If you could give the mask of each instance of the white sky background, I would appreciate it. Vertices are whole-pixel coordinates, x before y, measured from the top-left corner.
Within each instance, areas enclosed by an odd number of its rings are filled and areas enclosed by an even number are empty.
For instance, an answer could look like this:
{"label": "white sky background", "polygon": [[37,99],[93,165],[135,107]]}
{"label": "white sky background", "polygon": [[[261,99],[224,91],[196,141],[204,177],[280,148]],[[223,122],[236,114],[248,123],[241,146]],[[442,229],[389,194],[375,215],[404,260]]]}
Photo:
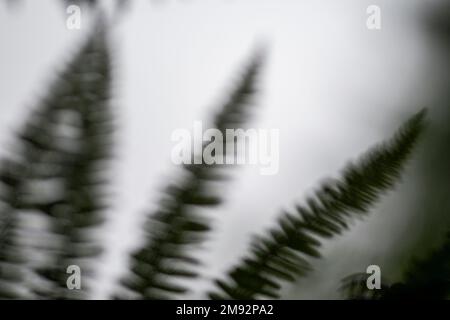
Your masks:
{"label": "white sky background", "polygon": [[[145,0],[136,2],[111,31],[114,44],[116,68],[115,102],[119,116],[117,156],[113,174],[113,206],[105,235],[110,244],[101,271],[101,281],[94,296],[102,298],[111,287],[111,280],[123,269],[126,259],[125,251],[134,246],[139,238],[139,226],[158,198],[158,192],[175,171],[170,164],[171,132],[178,128],[192,128],[193,121],[207,118],[224,96],[257,44],[262,41],[268,45],[268,61],[262,77],[258,111],[253,125],[257,128],[280,128],[280,170],[276,176],[260,176],[256,168],[236,171],[236,179],[228,188],[228,202],[210,215],[215,219],[216,230],[202,255],[207,262],[204,272],[206,277],[214,277],[234,264],[248,244],[249,235],[267,227],[279,211],[299,201],[326,176],[335,176],[342,167],[374,143],[388,137],[399,121],[427,104],[427,94],[420,76],[428,66],[429,52],[419,19],[424,7],[441,1],[381,0],[374,1],[254,0],[166,0],[157,5]],[[13,131],[46,88],[55,73],[72,55],[90,29],[88,13],[82,11],[82,31],[68,31],[65,26],[66,13],[58,0],[27,1],[15,10],[7,10],[4,4],[0,5],[0,147],[9,141]],[[389,235],[383,236],[386,246],[372,246],[380,231],[388,228],[395,233],[395,224],[372,217],[350,235],[327,246],[325,252],[338,248],[348,250],[344,261],[337,256],[330,267],[342,269],[339,275],[359,271],[344,268],[349,261],[360,261],[361,268],[371,263],[370,258],[389,246]],[[383,30],[371,31],[366,28],[366,7],[371,4],[380,5]],[[326,279],[312,286],[321,289],[294,297],[330,297],[335,293],[328,291],[340,279]],[[393,197],[387,196],[382,207],[389,207]],[[199,292],[207,286],[206,282],[196,288]],[[201,297],[198,292],[189,297]]]}

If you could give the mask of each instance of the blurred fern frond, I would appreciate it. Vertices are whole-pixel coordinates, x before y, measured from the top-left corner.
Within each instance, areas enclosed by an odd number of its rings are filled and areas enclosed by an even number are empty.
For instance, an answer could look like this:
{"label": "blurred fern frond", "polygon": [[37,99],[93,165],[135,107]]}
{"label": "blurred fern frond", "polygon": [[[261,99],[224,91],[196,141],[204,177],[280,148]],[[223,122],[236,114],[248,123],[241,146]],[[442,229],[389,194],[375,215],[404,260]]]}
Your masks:
{"label": "blurred fern frond", "polygon": [[[47,103],[58,105],[59,112],[64,112],[72,118],[65,129],[71,133],[56,151],[56,143],[60,137],[54,135],[55,141],[47,141],[47,148],[32,136],[27,137],[31,145],[40,149],[41,157],[52,156],[55,165],[61,169],[57,173],[63,187],[59,198],[40,206],[41,210],[50,216],[52,233],[60,239],[61,246],[53,251],[52,257],[44,266],[39,268],[39,273],[47,278],[57,288],[51,288],[47,292],[51,298],[62,298],[81,291],[68,291],[66,284],[67,277],[66,268],[70,265],[78,265],[83,273],[83,279],[89,279],[93,261],[89,261],[101,252],[101,246],[94,240],[92,231],[102,223],[103,219],[102,211],[106,208],[104,187],[109,183],[105,176],[108,161],[112,155],[111,147],[114,123],[110,102],[111,90],[111,59],[108,47],[105,23],[100,21],[95,31],[83,48],[59,79],[66,86],[60,91],[54,91]],[[87,293],[86,281],[84,281],[83,293]],[[63,148],[69,146],[70,150]]]}
{"label": "blurred fern frond", "polygon": [[19,226],[19,219],[15,211],[18,206],[17,200],[18,198],[18,186],[21,179],[22,168],[18,162],[8,159],[3,159],[0,165],[0,299],[5,299],[20,298],[22,295],[19,288],[25,277],[25,273],[24,266],[25,260],[19,244],[19,239],[17,233]]}
{"label": "blurred fern frond", "polygon": [[[175,284],[176,280],[195,278],[197,274],[193,267],[201,263],[189,252],[204,241],[206,234],[210,229],[210,219],[198,212],[202,208],[206,208],[219,205],[222,200],[221,192],[215,189],[214,184],[228,177],[224,169],[225,165],[205,164],[202,160],[202,164],[187,164],[183,166],[183,172],[180,180],[168,185],[164,192],[164,196],[159,204],[159,209],[149,217],[145,227],[146,240],[142,246],[132,254],[130,272],[121,282],[135,298],[144,299],[164,299],[174,297],[189,290],[184,286]],[[211,121],[210,128],[218,129],[224,134],[227,129],[240,128],[244,127],[252,113],[251,108],[257,88],[257,82],[263,59],[262,50],[258,52],[253,58],[227,100]],[[223,150],[223,157],[234,156],[234,149],[232,154],[227,154],[228,148],[223,147],[215,150]],[[202,154],[194,154],[193,158],[202,157]],[[224,141],[213,141],[225,145]],[[237,140],[236,146],[241,142]]]}
{"label": "blurred fern frond", "polygon": [[319,257],[320,238],[327,238],[338,234],[349,228],[349,223],[355,218],[366,215],[371,206],[380,198],[381,194],[392,188],[400,177],[402,170],[416,143],[424,125],[425,110],[422,110],[404,123],[392,139],[371,149],[361,158],[356,163],[348,165],[343,172],[342,179],[326,183],[316,192],[315,197],[311,197],[306,200],[306,205],[297,205],[295,213],[285,213],[278,219],[276,227],[270,230],[263,236],[255,237],[248,255],[235,267],[229,273],[229,280],[215,280],[216,289],[208,295],[213,299],[254,299],[263,297],[278,298],[282,281],[292,282],[299,277],[303,276],[309,271],[310,266],[307,260],[308,256]]}
{"label": "blurred fern frond", "polygon": [[[10,184],[9,206],[14,209],[5,218],[12,222],[23,216],[26,222],[32,215],[38,216],[43,223],[40,229],[32,231],[24,225],[20,230],[21,238],[32,240],[27,266],[42,277],[42,283],[33,288],[34,294],[40,298],[52,298],[57,299],[81,297],[89,291],[83,285],[83,290],[71,291],[67,289],[66,281],[68,277],[66,270],[69,265],[78,265],[83,273],[83,279],[89,279],[91,259],[100,253],[100,245],[93,239],[92,230],[99,226],[103,219],[101,213],[105,205],[102,187],[106,182],[104,175],[107,162],[111,156],[111,142],[113,127],[113,120],[109,102],[110,96],[111,68],[104,22],[100,22],[87,42],[56,80],[44,99],[38,104],[19,134],[19,140],[16,144],[16,158],[21,170],[6,170],[14,184]],[[2,239],[2,246],[12,240],[11,222],[5,233],[9,239]],[[36,252],[45,258],[40,262],[34,256]],[[25,245],[17,244],[18,250]]]}

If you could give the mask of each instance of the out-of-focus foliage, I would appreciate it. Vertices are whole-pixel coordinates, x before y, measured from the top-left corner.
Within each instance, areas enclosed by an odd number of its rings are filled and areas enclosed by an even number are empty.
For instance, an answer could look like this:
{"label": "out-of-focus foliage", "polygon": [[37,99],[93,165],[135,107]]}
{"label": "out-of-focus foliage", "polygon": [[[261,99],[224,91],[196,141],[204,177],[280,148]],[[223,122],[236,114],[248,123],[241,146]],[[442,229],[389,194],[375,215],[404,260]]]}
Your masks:
{"label": "out-of-focus foliage", "polygon": [[[223,192],[213,185],[227,178],[224,165],[191,164],[183,166],[184,171],[180,180],[169,185],[164,191],[164,196],[160,202],[159,209],[151,215],[145,229],[147,239],[140,249],[133,253],[132,257],[130,273],[122,282],[130,290],[134,293],[133,297],[148,299],[169,298],[188,291],[187,287],[175,284],[178,278],[195,278],[197,274],[192,267],[201,263],[191,255],[192,247],[204,241],[205,235],[211,229],[208,217],[202,215],[197,211],[203,207],[217,206],[222,202]],[[262,61],[262,55],[259,51],[253,58],[243,75],[225,103],[215,116],[210,127],[218,129],[225,136],[226,129],[243,128],[251,115],[255,92]],[[235,155],[226,153],[231,149],[225,147],[225,141],[216,141],[224,145],[220,149],[224,151],[223,158]],[[233,151],[239,149],[240,140],[238,140]],[[194,154],[194,158],[202,157],[203,149],[201,154]]]}
{"label": "out-of-focus foliage", "polygon": [[423,152],[418,159],[417,196],[412,197],[410,213],[412,219],[419,217],[419,223],[413,224],[408,220],[406,231],[398,237],[403,241],[398,243],[395,253],[394,259],[401,255],[406,261],[401,267],[401,278],[391,283],[384,282],[382,290],[368,290],[366,284],[367,274],[351,275],[346,278],[343,283],[343,290],[348,299],[448,299],[450,295],[450,241],[449,234],[445,235],[449,227],[450,219],[450,125],[450,96],[448,88],[450,77],[448,70],[450,66],[450,3],[446,2],[429,8],[424,20],[424,24],[437,61],[435,66],[429,68],[433,76],[433,82],[428,83],[432,88],[433,97],[431,103],[434,107],[430,113],[432,121],[424,138],[423,145]]}
{"label": "out-of-focus foliage", "polygon": [[287,281],[293,281],[297,278],[305,275],[311,267],[305,257],[309,256],[316,257],[320,256],[318,249],[320,245],[318,238],[328,238],[341,233],[348,228],[348,223],[354,219],[368,213],[369,208],[378,200],[381,194],[392,188],[400,176],[403,168],[412,151],[423,128],[424,111],[421,111],[406,122],[389,142],[375,147],[368,151],[357,163],[350,165],[344,170],[342,180],[335,180],[324,185],[316,192],[315,197],[311,197],[306,200],[306,205],[297,205],[295,213],[285,213],[278,219],[277,226],[269,231],[263,236],[255,237],[249,254],[234,268],[229,273],[229,280],[216,280],[217,290],[209,295],[214,299],[253,299],[263,297],[278,298],[282,280]]}
{"label": "out-of-focus foliage", "polygon": [[450,295],[450,234],[448,234],[444,243],[439,249],[435,250],[425,258],[411,262],[403,280],[400,282],[388,285],[385,281],[380,289],[368,290],[366,283],[368,274],[357,274],[346,277],[343,281],[342,290],[348,299],[367,300],[420,299],[448,299]]}
{"label": "out-of-focus foliage", "polygon": [[[104,174],[111,154],[112,122],[110,103],[111,68],[107,42],[105,25],[101,22],[85,45],[57,78],[45,97],[38,103],[19,134],[12,159],[3,161],[0,171],[1,191],[0,278],[0,294],[4,297],[10,296],[11,289],[22,282],[33,291],[32,297],[58,299],[80,297],[88,293],[90,268],[93,258],[101,252],[101,246],[94,239],[93,231],[100,225],[103,219],[101,212],[105,206],[103,186],[108,182]],[[69,291],[66,285],[67,275],[66,270],[69,265],[78,265],[83,271],[83,290]],[[23,247],[28,247],[19,241],[27,237],[33,239],[26,258],[20,255]],[[25,223],[33,217],[45,222],[37,231]],[[29,269],[43,278],[37,286],[27,282],[37,276],[29,273]],[[42,256],[40,260],[35,257],[36,252]],[[22,219],[25,225],[21,226]]]}
{"label": "out-of-focus foliage", "polygon": [[[60,299],[88,297],[93,264],[101,249],[93,233],[103,220],[102,212],[105,207],[104,187],[108,181],[104,173],[111,155],[113,120],[109,103],[111,78],[111,66],[105,24],[100,23],[88,41],[57,79],[45,98],[38,104],[20,132],[12,155],[0,161],[0,298],[41,298]],[[370,150],[359,161],[346,167],[340,180],[336,179],[323,185],[304,205],[298,205],[294,213],[282,213],[274,228],[254,239],[251,249],[238,265],[229,272],[227,280],[217,280],[215,290],[208,295],[214,299],[239,299],[278,298],[282,282],[292,282],[310,271],[309,257],[319,257],[320,239],[332,237],[348,229],[351,222],[366,215],[375,202],[397,182],[422,130],[425,113],[424,110],[408,120],[391,140]],[[216,184],[228,178],[227,166],[201,164],[184,165],[180,178],[165,188],[157,211],[148,217],[143,244],[132,254],[130,267],[122,281],[125,288],[114,297],[149,299],[176,298],[190,289],[179,280],[191,279],[199,276],[195,268],[201,263],[196,259],[194,251],[204,240],[211,228],[210,218],[201,214],[201,209],[218,206],[223,199],[223,193]],[[447,244],[427,259],[413,265],[404,283],[384,288],[375,298],[398,295],[444,297],[448,289],[447,260],[449,249]],[[251,115],[263,55],[258,53],[251,61],[226,102],[213,117],[210,126],[223,132],[228,129],[245,127]],[[83,291],[69,291],[66,286],[66,268],[70,265],[80,266],[83,271]],[[359,276],[347,278],[347,287],[351,286],[352,297],[358,297],[358,284],[363,279]],[[76,4],[91,8],[98,8],[98,0],[62,1],[63,5]],[[41,222],[31,228],[29,221],[37,218]],[[128,2],[116,1],[118,9]],[[430,277],[437,272],[443,277]]]}

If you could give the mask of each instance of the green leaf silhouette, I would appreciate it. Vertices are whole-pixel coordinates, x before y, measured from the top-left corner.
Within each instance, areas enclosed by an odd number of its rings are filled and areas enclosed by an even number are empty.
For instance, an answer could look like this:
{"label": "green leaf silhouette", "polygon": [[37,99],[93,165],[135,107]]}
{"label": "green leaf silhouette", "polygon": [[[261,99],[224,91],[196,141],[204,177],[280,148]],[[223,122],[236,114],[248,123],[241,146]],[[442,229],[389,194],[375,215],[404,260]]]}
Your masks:
{"label": "green leaf silhouette", "polygon": [[228,280],[215,280],[216,290],[208,294],[213,299],[254,299],[263,297],[278,298],[282,281],[292,281],[305,275],[310,269],[310,263],[306,260],[308,256],[319,257],[320,238],[327,238],[339,234],[348,228],[350,223],[353,219],[367,214],[369,209],[380,197],[382,193],[392,188],[400,176],[403,168],[413,149],[422,130],[425,110],[422,110],[407,121],[389,142],[381,144],[371,149],[355,163],[349,165],[344,169],[341,180],[334,180],[325,184],[311,197],[306,200],[306,205],[297,205],[295,213],[283,213],[277,221],[277,225],[262,236],[255,237],[248,255],[235,267],[230,271]]}

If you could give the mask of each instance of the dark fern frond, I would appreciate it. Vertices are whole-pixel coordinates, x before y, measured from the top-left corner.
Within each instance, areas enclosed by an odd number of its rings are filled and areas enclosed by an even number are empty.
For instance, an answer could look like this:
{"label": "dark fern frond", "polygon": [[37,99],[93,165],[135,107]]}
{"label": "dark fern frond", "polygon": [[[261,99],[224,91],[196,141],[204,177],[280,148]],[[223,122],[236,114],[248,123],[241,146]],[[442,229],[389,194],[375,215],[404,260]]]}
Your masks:
{"label": "dark fern frond", "polygon": [[266,235],[254,239],[248,256],[229,272],[229,280],[216,280],[216,290],[208,295],[213,299],[254,299],[262,297],[278,298],[282,280],[293,282],[296,278],[303,276],[311,269],[307,260],[308,256],[319,257],[320,238],[332,237],[347,229],[350,221],[367,213],[369,209],[380,197],[382,193],[390,189],[400,177],[403,168],[422,130],[424,123],[425,109],[408,120],[388,143],[384,143],[369,150],[358,162],[348,165],[343,172],[342,180],[335,180],[324,185],[316,192],[315,196],[307,199],[306,204],[297,206],[295,213],[285,213],[277,220],[277,226],[268,231]]}
{"label": "dark fern frond", "polygon": [[[164,191],[164,196],[159,205],[159,209],[151,215],[145,227],[146,239],[142,247],[132,254],[130,272],[121,283],[136,297],[142,299],[162,299],[174,297],[187,291],[185,286],[176,284],[177,280],[197,277],[197,272],[192,268],[200,263],[193,257],[190,251],[204,241],[206,234],[210,229],[210,219],[197,211],[201,208],[216,206],[222,201],[221,191],[215,189],[213,184],[227,177],[226,173],[221,170],[224,165],[212,164],[192,164],[183,166],[183,175],[181,180],[169,185]],[[259,52],[253,59],[227,100],[212,120],[210,127],[218,129],[223,133],[228,129],[236,128],[244,126],[252,112],[250,107],[253,103],[258,77],[262,62],[262,56]],[[227,148],[223,148],[223,156],[227,156]],[[203,155],[193,155],[198,158]]]}
{"label": "dark fern frond", "polygon": [[17,202],[18,196],[18,187],[22,170],[20,166],[17,162],[10,160],[2,160],[0,167],[0,261],[0,299],[11,299],[23,297],[23,294],[17,287],[24,281],[25,277],[24,262],[25,262],[17,237],[17,230],[19,227],[19,220],[15,210],[18,206]]}
{"label": "dark fern frond", "polygon": [[[22,246],[18,241],[12,242],[14,232],[12,228],[20,220],[27,220],[31,213],[39,216],[47,222],[50,230],[38,230],[37,240],[31,246],[35,245],[40,250],[33,250],[27,260],[28,267],[42,276],[43,280],[39,285],[29,284],[37,297],[59,299],[80,297],[88,292],[87,287],[92,259],[99,254],[101,248],[93,239],[92,230],[100,225],[103,219],[101,213],[105,206],[102,186],[106,183],[104,177],[105,165],[111,156],[111,141],[113,129],[113,118],[110,108],[111,61],[106,36],[106,29],[103,21],[97,25],[96,29],[87,42],[56,80],[45,97],[37,106],[19,134],[15,159],[22,170],[7,170],[14,184],[9,186],[11,190],[8,199],[13,199],[9,205],[11,209],[5,217],[9,224],[5,226],[5,238],[1,245],[6,247],[8,243],[15,243],[18,250]],[[68,276],[66,270],[69,265],[78,265],[83,273],[83,290],[69,291],[66,284]],[[45,256],[45,261],[41,263],[33,260],[34,251]],[[29,238],[30,231],[23,227],[19,230],[21,238]],[[8,262],[9,256],[1,253],[0,258]]]}
{"label": "dark fern frond", "polygon": [[[40,290],[39,295],[50,298],[77,298],[86,294],[89,289],[88,279],[92,276],[93,259],[102,251],[101,247],[93,238],[93,230],[99,227],[103,220],[102,211],[106,208],[104,187],[109,183],[105,178],[107,165],[112,155],[111,147],[114,128],[113,116],[110,104],[111,90],[111,61],[104,22],[100,22],[92,36],[66,70],[62,73],[58,82],[64,84],[60,90],[55,89],[45,103],[54,108],[51,112],[51,119],[59,112],[63,112],[62,116],[70,117],[65,124],[56,122],[60,131],[49,132],[45,140],[39,141],[47,129],[36,128],[37,132],[32,134],[27,133],[22,138],[29,143],[28,148],[37,154],[41,165],[53,165],[53,179],[59,179],[62,188],[59,193],[59,197],[46,202],[32,202],[28,205],[41,211],[50,217],[52,233],[60,239],[60,246],[53,250],[46,264],[38,268],[38,272],[50,281],[51,287],[47,290]],[[66,270],[69,265],[78,265],[83,273],[83,290],[68,291],[66,283],[67,276]],[[36,163],[30,168],[30,175],[40,176],[40,169]]]}

